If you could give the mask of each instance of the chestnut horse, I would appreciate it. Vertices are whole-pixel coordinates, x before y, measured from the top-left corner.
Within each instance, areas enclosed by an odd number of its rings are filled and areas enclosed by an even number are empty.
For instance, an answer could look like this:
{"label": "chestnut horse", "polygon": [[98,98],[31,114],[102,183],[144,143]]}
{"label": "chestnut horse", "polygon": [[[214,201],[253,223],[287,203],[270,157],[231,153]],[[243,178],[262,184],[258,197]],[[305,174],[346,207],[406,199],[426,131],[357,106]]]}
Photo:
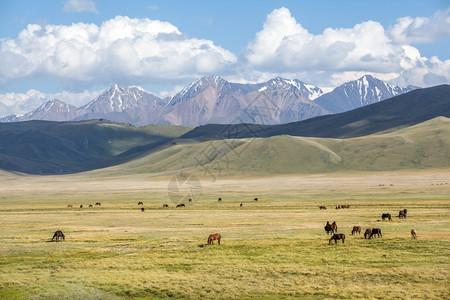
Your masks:
{"label": "chestnut horse", "polygon": [[327,209],[326,206],[319,206],[319,209],[322,210],[326,210]]}
{"label": "chestnut horse", "polygon": [[381,230],[380,228],[373,228],[369,238],[370,239],[375,235],[377,235],[377,237],[382,237]]}
{"label": "chestnut horse", "polygon": [[416,229],[412,229],[411,232],[411,234],[412,238],[417,239],[417,234]]}
{"label": "chestnut horse", "polygon": [[331,224],[333,231],[333,233],[337,232],[337,225],[335,221],[334,220],[332,224]]}
{"label": "chestnut horse", "polygon": [[406,220],[407,214],[407,209],[403,209],[405,210],[400,210],[399,213],[398,217],[401,218],[405,218]]}
{"label": "chestnut horse", "polygon": [[213,241],[216,240],[217,240],[219,245],[220,245],[221,235],[218,233],[214,234],[209,235],[207,243],[209,245],[213,245]]}
{"label": "chestnut horse", "polygon": [[367,228],[364,234],[364,238],[367,239],[365,238],[370,238],[372,231],[372,229],[368,228]]}
{"label": "chestnut horse", "polygon": [[332,242],[333,239],[335,242],[335,244],[337,244],[337,240],[342,240],[343,244],[345,240],[345,234],[339,233],[341,234],[332,234],[334,235],[330,238],[329,243],[330,245]]}
{"label": "chestnut horse", "polygon": [[361,230],[361,227],[359,226],[353,226],[353,229],[351,234],[353,235],[357,233],[360,234]]}

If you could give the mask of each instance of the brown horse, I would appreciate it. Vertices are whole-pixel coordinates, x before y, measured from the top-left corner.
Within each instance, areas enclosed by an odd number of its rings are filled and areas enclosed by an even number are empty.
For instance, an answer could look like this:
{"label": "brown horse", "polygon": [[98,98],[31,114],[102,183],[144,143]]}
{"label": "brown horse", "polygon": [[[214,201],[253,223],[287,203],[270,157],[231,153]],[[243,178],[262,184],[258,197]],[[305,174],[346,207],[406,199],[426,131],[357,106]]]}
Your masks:
{"label": "brown horse", "polygon": [[411,232],[411,234],[412,238],[417,239],[417,234],[416,229],[412,229]]}
{"label": "brown horse", "polygon": [[370,239],[375,235],[377,235],[377,237],[382,237],[381,229],[379,228],[373,228],[371,234],[369,238]]}
{"label": "brown horse", "polygon": [[371,233],[372,233],[372,229],[368,228],[365,230],[364,237],[365,239],[370,237]]}
{"label": "brown horse", "polygon": [[101,206],[101,204],[102,203],[99,202],[95,203],[95,206]]}
{"label": "brown horse", "polygon": [[341,205],[341,208],[344,208],[342,209],[346,208],[348,208],[346,209],[350,208],[350,205]]}
{"label": "brown horse", "polygon": [[360,234],[361,230],[361,226],[353,226],[353,229],[351,234],[353,235],[357,233]]}
{"label": "brown horse", "polygon": [[80,205],[80,208],[83,208],[83,205]]}
{"label": "brown horse", "polygon": [[326,206],[319,206],[319,209],[322,210],[327,210]]}
{"label": "brown horse", "polygon": [[400,210],[399,213],[398,217],[401,218],[405,218],[406,220],[407,214],[407,209],[403,209],[405,210]]}
{"label": "brown horse", "polygon": [[341,234],[332,234],[334,235],[330,238],[329,243],[330,245],[332,242],[333,239],[335,242],[335,244],[337,244],[337,240],[342,240],[343,244],[345,240],[345,234],[339,233]]}
{"label": "brown horse", "polygon": [[209,235],[207,243],[209,245],[213,245],[213,241],[216,240],[217,240],[219,245],[220,245],[221,235],[218,233],[214,234]]}
{"label": "brown horse", "polygon": [[58,242],[61,237],[63,241],[64,239],[65,241],[65,237],[62,231],[61,230],[57,230],[54,234],[52,240],[50,241],[53,241],[56,237],[56,242]]}
{"label": "brown horse", "polygon": [[70,204],[66,206],[72,208],[73,206],[74,205]]}
{"label": "brown horse", "polygon": [[332,224],[331,224],[333,231],[333,233],[337,232],[337,225],[335,221],[334,220]]}
{"label": "brown horse", "polygon": [[94,206],[91,204],[87,207],[91,207],[90,208]]}
{"label": "brown horse", "polygon": [[176,208],[183,207],[185,207],[185,204],[183,203],[176,205]]}
{"label": "brown horse", "polygon": [[163,204],[163,208],[168,208],[169,207],[168,204]]}
{"label": "brown horse", "polygon": [[240,207],[244,206],[243,205],[243,203],[240,203]]}
{"label": "brown horse", "polygon": [[138,205],[143,205],[143,202],[140,201],[139,200]]}

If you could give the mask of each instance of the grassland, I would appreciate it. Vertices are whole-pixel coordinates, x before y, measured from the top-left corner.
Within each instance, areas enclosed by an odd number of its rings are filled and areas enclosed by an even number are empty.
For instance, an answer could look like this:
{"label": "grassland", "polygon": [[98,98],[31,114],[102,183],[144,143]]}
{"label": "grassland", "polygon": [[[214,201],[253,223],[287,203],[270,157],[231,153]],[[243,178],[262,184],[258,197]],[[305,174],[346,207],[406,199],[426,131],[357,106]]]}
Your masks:
{"label": "grassland", "polygon": [[[450,176],[448,170],[389,173],[362,173],[229,179],[201,178],[202,194],[184,209],[176,209],[167,196],[169,178],[156,178],[135,175],[119,177],[95,178],[88,174],[56,176],[23,176],[0,172],[0,299],[69,299],[238,298],[370,299],[443,299],[449,296],[450,250]],[[337,222],[339,231],[348,235],[345,244],[330,245],[323,227],[327,220]],[[353,225],[382,228],[383,238],[369,240],[350,234]],[[394,215],[402,208],[408,208],[408,219],[380,222],[381,213],[388,212]],[[223,235],[222,245],[206,246],[207,235],[217,232]],[[58,243],[48,241],[58,228],[66,234],[66,241]],[[351,204],[351,209],[334,210],[335,204]],[[410,239],[411,228],[417,228],[418,240]],[[144,202],[145,213],[136,205],[139,200]],[[89,208],[85,206],[101,201],[102,206]],[[328,210],[319,212],[318,205],[326,205]],[[179,190],[181,194],[190,192],[188,188]],[[168,203],[170,208],[162,209],[162,203]],[[73,204],[75,208],[66,208],[67,204]]]}

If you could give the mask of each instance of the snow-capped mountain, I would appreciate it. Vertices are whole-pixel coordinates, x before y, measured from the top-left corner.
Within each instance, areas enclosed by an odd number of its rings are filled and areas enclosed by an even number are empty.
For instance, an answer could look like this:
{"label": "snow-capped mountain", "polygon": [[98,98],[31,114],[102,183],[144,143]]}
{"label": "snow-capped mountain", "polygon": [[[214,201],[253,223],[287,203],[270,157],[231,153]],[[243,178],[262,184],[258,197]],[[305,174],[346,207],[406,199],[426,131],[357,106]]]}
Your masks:
{"label": "snow-capped mountain", "polygon": [[197,126],[209,123],[229,124],[242,123],[279,124],[313,117],[326,113],[323,109],[318,106],[308,98],[319,92],[319,88],[312,87],[308,88],[306,84],[299,81],[291,81],[280,78],[276,78],[262,84],[247,84],[231,83],[218,76],[204,77],[194,82],[170,99],[164,118],[168,123],[179,125]]}
{"label": "snow-capped mountain", "polygon": [[149,93],[138,87],[129,87],[121,83],[114,85],[89,103],[79,108],[80,114],[75,120],[82,120],[102,118],[120,122],[126,122],[138,125],[145,125],[157,122],[164,107],[166,102],[159,98]]}
{"label": "snow-capped mountain", "polygon": [[325,94],[316,99],[315,102],[316,103],[325,109],[333,113],[338,113],[347,111],[382,101],[389,98],[417,89],[417,87],[409,86],[406,88],[391,85],[384,82],[369,75],[366,75],[356,80],[348,82],[335,88],[332,92]]}
{"label": "snow-capped mountain", "polygon": [[53,99],[46,102],[34,110],[23,115],[18,114],[5,117],[0,120],[0,122],[13,122],[33,120],[42,120],[61,121],[65,121],[74,119],[78,114],[76,107],[65,103],[57,99]]}

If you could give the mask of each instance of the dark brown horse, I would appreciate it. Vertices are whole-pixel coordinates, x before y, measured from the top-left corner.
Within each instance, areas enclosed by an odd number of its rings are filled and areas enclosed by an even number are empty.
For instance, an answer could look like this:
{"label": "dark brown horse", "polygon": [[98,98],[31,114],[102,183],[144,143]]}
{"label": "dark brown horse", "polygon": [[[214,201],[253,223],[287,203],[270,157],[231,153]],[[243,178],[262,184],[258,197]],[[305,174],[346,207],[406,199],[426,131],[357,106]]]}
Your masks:
{"label": "dark brown horse", "polygon": [[168,204],[163,204],[163,208],[168,208],[169,207]]}
{"label": "dark brown horse", "polygon": [[389,219],[391,222],[391,214],[387,213],[383,213],[382,215],[382,219],[384,222],[385,219]]}
{"label": "dark brown horse", "polygon": [[90,208],[94,206],[91,204],[87,207],[91,207]]}
{"label": "dark brown horse", "polygon": [[145,212],[145,208],[143,206],[141,209],[141,212]]}
{"label": "dark brown horse", "polygon": [[332,235],[334,232],[332,226],[329,222],[328,220],[327,223],[324,228],[327,233],[327,236],[331,231]]}
{"label": "dark brown horse", "polygon": [[99,202],[95,203],[95,206],[101,206],[101,204],[102,203]]}
{"label": "dark brown horse", "polygon": [[254,198],[254,201],[258,201],[258,198]]}
{"label": "dark brown horse", "polygon": [[217,240],[219,245],[220,245],[221,235],[218,233],[214,234],[209,235],[207,243],[209,245],[213,245],[213,241],[216,240]]}
{"label": "dark brown horse", "polygon": [[400,210],[399,213],[398,217],[401,218],[402,218],[406,219],[407,215],[407,209],[403,209],[405,210]]}
{"label": "dark brown horse", "polygon": [[340,233],[338,234],[332,234],[334,235],[330,238],[329,243],[330,245],[332,242],[333,239],[335,242],[335,244],[337,244],[337,240],[342,240],[343,244],[345,240],[345,234]]}
{"label": "dark brown horse", "polygon": [[382,237],[381,229],[379,228],[372,228],[372,231],[369,238],[370,239],[375,235],[377,235],[377,237]]}
{"label": "dark brown horse", "polygon": [[183,207],[185,207],[185,204],[183,203],[176,205],[176,208]]}
{"label": "dark brown horse", "polygon": [[54,234],[52,240],[50,241],[53,241],[56,237],[56,242],[58,242],[61,237],[63,241],[64,239],[65,241],[65,236],[61,230],[57,230]]}
{"label": "dark brown horse", "polygon": [[244,206],[243,205],[243,203],[240,203],[240,207]]}
{"label": "dark brown horse", "polygon": [[365,230],[364,237],[365,239],[370,237],[371,233],[372,233],[372,229],[368,228]]}
{"label": "dark brown horse", "polygon": [[360,234],[361,230],[361,226],[353,226],[353,229],[351,234],[353,235],[357,233]]}
{"label": "dark brown horse", "polygon": [[327,210],[326,206],[319,206],[319,209],[322,210]]}
{"label": "dark brown horse", "polygon": [[80,205],[80,208],[83,208],[83,205]]}
{"label": "dark brown horse", "polygon": [[344,208],[342,209],[346,208],[348,208],[346,209],[350,208],[350,205],[341,205],[341,208]]}
{"label": "dark brown horse", "polygon": [[140,201],[139,200],[138,205],[143,205],[143,202]]}
{"label": "dark brown horse", "polygon": [[218,198],[219,203],[221,200],[222,202],[222,198]]}

